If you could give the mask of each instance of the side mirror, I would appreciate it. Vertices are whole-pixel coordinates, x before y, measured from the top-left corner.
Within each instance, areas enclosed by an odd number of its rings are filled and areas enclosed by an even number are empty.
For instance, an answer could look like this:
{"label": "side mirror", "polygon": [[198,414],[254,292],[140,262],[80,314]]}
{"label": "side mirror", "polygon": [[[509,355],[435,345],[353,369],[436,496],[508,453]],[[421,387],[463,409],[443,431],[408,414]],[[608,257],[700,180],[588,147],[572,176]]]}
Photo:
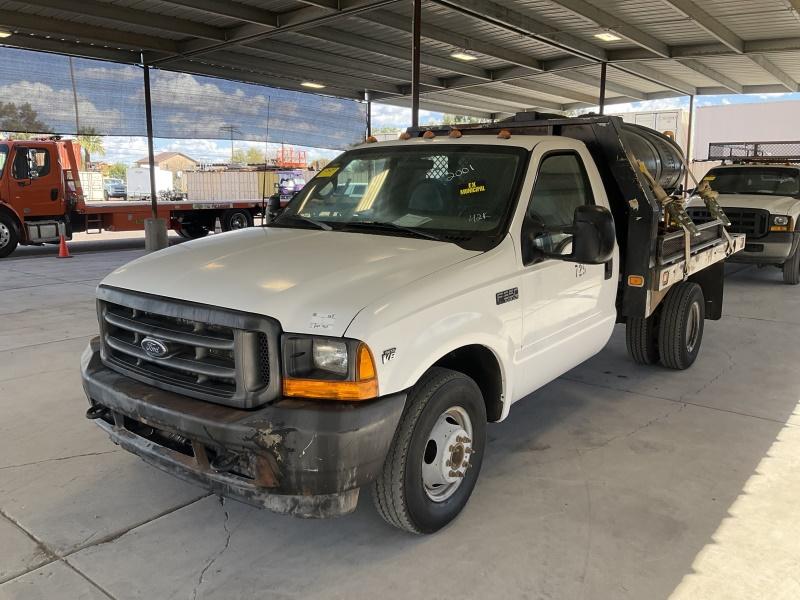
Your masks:
{"label": "side mirror", "polygon": [[36,150],[29,150],[27,155],[28,171],[28,179],[34,179],[39,177],[38,168],[36,162]]}
{"label": "side mirror", "polygon": [[610,211],[604,207],[598,206],[584,205],[576,208],[574,215],[572,253],[563,259],[586,264],[603,264],[612,258],[616,238],[616,234],[613,217]]}
{"label": "side mirror", "polygon": [[270,196],[268,200],[268,211],[274,213],[281,209],[280,208],[281,203],[279,194],[275,194]]}
{"label": "side mirror", "polygon": [[31,168],[28,149],[26,148],[18,148],[14,159],[13,172],[14,178],[18,180],[26,180],[31,178]]}

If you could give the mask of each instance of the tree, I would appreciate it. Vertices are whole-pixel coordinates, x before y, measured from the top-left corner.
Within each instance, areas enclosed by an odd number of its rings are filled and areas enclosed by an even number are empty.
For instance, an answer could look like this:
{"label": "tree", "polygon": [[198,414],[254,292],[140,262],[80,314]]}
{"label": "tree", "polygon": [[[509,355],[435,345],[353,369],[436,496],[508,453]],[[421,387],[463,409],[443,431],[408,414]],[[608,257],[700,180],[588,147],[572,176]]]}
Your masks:
{"label": "tree", "polygon": [[127,169],[128,167],[123,163],[118,162],[106,166],[103,170],[103,175],[107,178],[126,180]]}
{"label": "tree", "polygon": [[239,148],[235,149],[232,155],[232,163],[251,164],[263,164],[265,161],[265,152],[255,147],[250,146],[246,150]]}
{"label": "tree", "polygon": [[91,154],[94,153],[104,157],[105,153],[104,142],[102,136],[98,135],[95,129],[91,127],[82,127],[79,132],[77,138],[84,152],[84,161],[87,166],[91,161]]}
{"label": "tree", "polygon": [[31,134],[42,133],[49,133],[50,127],[38,119],[38,114],[32,107],[30,103],[24,103],[18,106],[13,103],[0,102],[0,131],[9,132],[16,132],[22,135],[15,136],[19,139],[23,139]]}

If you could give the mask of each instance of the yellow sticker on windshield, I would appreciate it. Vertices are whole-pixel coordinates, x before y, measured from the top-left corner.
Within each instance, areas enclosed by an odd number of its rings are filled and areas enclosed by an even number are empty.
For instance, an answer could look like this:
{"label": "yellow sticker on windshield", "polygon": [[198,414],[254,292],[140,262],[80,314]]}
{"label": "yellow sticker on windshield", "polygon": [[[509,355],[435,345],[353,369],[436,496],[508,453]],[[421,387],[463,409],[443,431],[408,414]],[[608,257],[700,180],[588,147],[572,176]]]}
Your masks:
{"label": "yellow sticker on windshield", "polygon": [[703,178],[703,181],[712,181],[716,179],[716,176],[714,175],[708,175]]}
{"label": "yellow sticker on windshield", "polygon": [[486,186],[485,181],[480,180],[476,181],[468,182],[467,184],[459,186],[459,195],[464,196],[477,193],[481,193],[486,191]]}
{"label": "yellow sticker on windshield", "polygon": [[337,166],[330,166],[332,167],[327,167],[323,169],[318,173],[318,177],[327,178],[331,177],[337,173],[340,167]]}

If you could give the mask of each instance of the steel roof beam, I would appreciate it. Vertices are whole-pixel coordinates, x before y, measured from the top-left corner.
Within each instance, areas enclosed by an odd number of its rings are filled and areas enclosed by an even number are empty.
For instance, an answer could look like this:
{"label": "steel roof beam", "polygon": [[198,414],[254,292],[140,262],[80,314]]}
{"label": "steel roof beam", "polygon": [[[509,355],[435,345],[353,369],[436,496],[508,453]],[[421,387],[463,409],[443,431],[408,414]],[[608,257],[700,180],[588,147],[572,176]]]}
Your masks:
{"label": "steel roof beam", "polygon": [[[423,20],[421,31],[422,36],[429,39],[503,60],[510,63],[525,66],[536,71],[542,71],[542,63],[529,55],[492,44],[427,23]],[[410,20],[398,14],[383,10],[375,10],[366,15],[359,15],[360,18],[404,32],[410,33],[411,25]]]}
{"label": "steel roof beam", "polygon": [[[389,78],[404,82],[410,82],[410,72],[405,70],[376,63],[355,59],[330,52],[312,50],[306,47],[272,40],[261,40],[241,46],[241,48],[255,51],[262,55],[284,59],[288,57],[314,62],[316,66],[329,65],[333,67],[341,67],[368,77],[375,76],[382,78]],[[420,80],[424,85],[440,88],[447,87],[440,78],[421,73]],[[213,57],[216,53],[208,53],[206,57]],[[250,58],[254,56],[243,55]],[[345,78],[349,75],[341,75]]]}
{"label": "steel roof beam", "polygon": [[530,36],[549,45],[558,47],[593,59],[602,61],[606,60],[605,50],[593,44],[530,17],[525,14],[487,0],[434,0],[434,2],[455,11],[464,13],[499,26]]}
{"label": "steel roof beam", "polygon": [[[178,46],[175,41],[154,36],[122,31],[48,17],[47,19],[35,15],[6,10],[0,10],[0,24],[15,29],[47,35],[72,37],[82,42],[93,41],[108,45],[114,48],[125,47],[141,50],[145,49],[166,52],[176,52]],[[17,45],[13,35],[4,42],[9,45]]]}
{"label": "steel roof beam", "polygon": [[353,15],[393,3],[399,0],[339,0],[340,10],[332,11],[314,6],[310,6],[280,14],[276,13],[277,25],[273,26],[258,25],[251,22],[226,30],[226,37],[224,42],[211,42],[201,39],[193,39],[179,44],[179,56],[163,58],[156,61],[161,64],[187,57],[197,56],[208,52],[262,39],[287,31],[296,31],[318,26],[349,15]]}
{"label": "steel roof beam", "polygon": [[274,12],[235,2],[222,2],[219,0],[160,0],[163,2],[174,5],[192,9],[205,13],[237,19],[245,22],[272,27],[278,27],[278,16]]}
{"label": "steel roof beam", "polygon": [[765,71],[771,75],[782,85],[788,90],[792,92],[798,92],[800,89],[797,82],[790,76],[764,56],[759,54],[747,55],[751,60]]}
{"label": "steel roof beam", "polygon": [[741,94],[743,89],[743,85],[739,83],[695,59],[688,58],[678,59],[677,62],[708,78],[720,84],[729,91],[734,93]]}
{"label": "steel roof beam", "polygon": [[625,63],[613,65],[616,69],[636,76],[649,81],[655,84],[672,89],[682,94],[691,95],[696,94],[696,88],[689,84],[643,64],[639,63]]}
{"label": "steel roof beam", "polygon": [[662,0],[690,19],[725,45],[736,53],[740,53],[744,52],[744,41],[726,26],[690,0]]}
{"label": "steel roof beam", "polygon": [[[518,109],[509,107],[502,107],[507,110],[502,110],[497,106],[474,105],[470,100],[455,99],[451,103],[451,99],[435,100],[429,100],[420,98],[420,109],[440,112],[448,114],[472,116],[482,118],[490,119],[492,114],[502,113],[505,114],[514,114]],[[376,101],[377,104],[382,104],[410,108],[411,99],[406,97],[401,98],[388,99]]]}
{"label": "steel roof beam", "polygon": [[559,111],[563,110],[563,104],[527,96],[522,94],[517,94],[496,89],[484,87],[485,88],[468,88],[456,90],[460,94],[474,96],[491,100],[496,100],[512,105],[517,104],[524,108],[532,108],[536,107]]}
{"label": "steel roof beam", "polygon": [[[319,28],[321,29],[308,30],[298,33],[301,35],[323,40],[346,47],[355,48],[379,57],[388,57],[402,60],[410,64],[411,60],[409,52],[404,48],[391,44],[342,31],[329,28]],[[492,79],[491,73],[487,70],[464,62],[446,58],[423,52],[421,56],[423,65],[429,66],[449,71],[453,73],[484,79],[488,81]]]}
{"label": "steel roof beam", "polygon": [[[553,74],[562,78],[570,80],[599,89],[599,78],[579,71],[560,71]],[[606,86],[607,91],[613,92],[629,98],[633,98],[637,100],[647,100],[647,93],[617,83],[612,81],[607,81]]]}
{"label": "steel roof beam", "polygon": [[295,79],[299,86],[300,82],[310,80],[330,86],[354,90],[373,90],[395,95],[401,95],[400,89],[397,85],[384,81],[365,79],[349,75],[344,75],[322,68],[307,67],[275,60],[262,60],[257,57],[231,52],[220,51],[202,58],[203,62],[247,70],[252,70],[263,73],[271,73]]}
{"label": "steel roof beam", "polygon": [[618,17],[607,12],[583,0],[550,0],[556,4],[595,23],[599,26],[614,32],[634,43],[662,57],[670,57],[670,51],[667,45],[654,37],[635,27],[623,21]]}
{"label": "steel roof beam", "polygon": [[[35,6],[49,8],[66,12],[75,15],[88,16],[120,24],[126,23],[157,30],[211,40],[221,41],[226,39],[225,29],[210,26],[202,23],[125,7],[117,4],[101,3],[94,0],[82,0],[78,2],[71,0],[36,0]],[[37,17],[47,22],[48,18]]]}
{"label": "steel roof beam", "polygon": [[83,44],[40,37],[24,36],[16,36],[13,45],[3,44],[3,46],[64,54],[74,56],[106,60],[119,63],[131,64],[139,60],[139,50],[119,50],[115,48],[106,48],[102,46]]}

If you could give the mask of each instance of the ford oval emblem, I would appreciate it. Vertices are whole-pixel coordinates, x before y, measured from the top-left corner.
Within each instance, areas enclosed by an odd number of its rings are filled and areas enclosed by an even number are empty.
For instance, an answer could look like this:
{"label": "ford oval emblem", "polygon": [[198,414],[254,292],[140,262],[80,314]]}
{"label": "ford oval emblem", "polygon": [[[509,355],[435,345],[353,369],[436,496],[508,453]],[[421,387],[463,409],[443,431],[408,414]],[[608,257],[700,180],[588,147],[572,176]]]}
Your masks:
{"label": "ford oval emblem", "polygon": [[140,344],[143,350],[150,356],[154,358],[164,358],[169,352],[167,345],[163,341],[149,337],[145,337]]}

